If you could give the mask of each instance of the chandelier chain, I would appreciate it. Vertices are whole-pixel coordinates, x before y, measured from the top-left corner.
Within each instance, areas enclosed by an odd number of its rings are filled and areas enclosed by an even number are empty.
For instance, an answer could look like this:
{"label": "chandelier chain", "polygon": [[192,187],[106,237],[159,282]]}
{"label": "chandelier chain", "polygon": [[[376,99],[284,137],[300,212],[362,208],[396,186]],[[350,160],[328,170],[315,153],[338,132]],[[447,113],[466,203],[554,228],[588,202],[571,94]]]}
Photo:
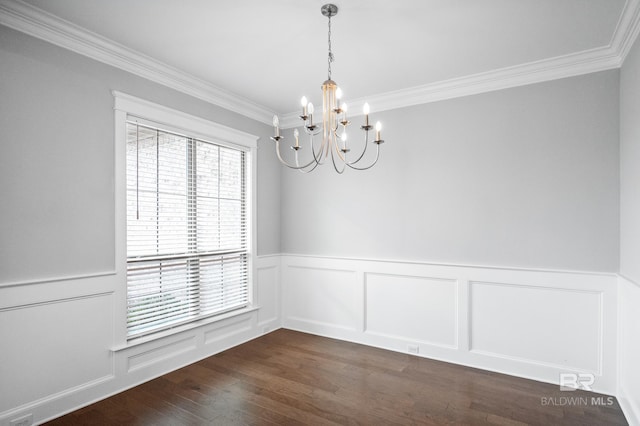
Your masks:
{"label": "chandelier chain", "polygon": [[331,39],[331,14],[329,14],[328,19],[328,80],[331,80],[331,76],[332,72],[331,68],[331,64],[334,60],[334,56],[332,52]]}

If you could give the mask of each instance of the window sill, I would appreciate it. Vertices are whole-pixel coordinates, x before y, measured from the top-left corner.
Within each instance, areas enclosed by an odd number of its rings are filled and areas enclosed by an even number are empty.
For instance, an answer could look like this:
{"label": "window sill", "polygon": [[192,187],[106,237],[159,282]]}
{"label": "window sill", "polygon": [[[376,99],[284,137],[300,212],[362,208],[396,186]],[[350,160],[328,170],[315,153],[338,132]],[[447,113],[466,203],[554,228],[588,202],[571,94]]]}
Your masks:
{"label": "window sill", "polygon": [[146,336],[132,339],[132,340],[120,345],[111,348],[111,352],[115,353],[127,350],[137,346],[172,336],[184,332],[198,328],[200,328],[210,324],[222,321],[235,317],[245,315],[258,310],[259,306],[251,306],[245,308],[233,311],[217,316],[183,325]]}

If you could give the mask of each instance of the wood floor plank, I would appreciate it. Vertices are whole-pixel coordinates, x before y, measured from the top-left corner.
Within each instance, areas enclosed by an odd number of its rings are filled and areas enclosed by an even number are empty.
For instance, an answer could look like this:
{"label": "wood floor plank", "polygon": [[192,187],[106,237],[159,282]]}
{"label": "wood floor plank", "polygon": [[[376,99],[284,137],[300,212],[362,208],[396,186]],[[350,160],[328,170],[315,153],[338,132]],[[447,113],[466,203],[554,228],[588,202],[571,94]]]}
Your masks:
{"label": "wood floor plank", "polygon": [[[493,425],[512,426],[535,425],[627,425],[626,420],[616,399],[584,391],[561,392],[558,386],[336,340],[288,330],[277,331],[198,362],[54,420],[51,425],[341,425]],[[574,404],[563,404],[562,397],[574,396]]]}

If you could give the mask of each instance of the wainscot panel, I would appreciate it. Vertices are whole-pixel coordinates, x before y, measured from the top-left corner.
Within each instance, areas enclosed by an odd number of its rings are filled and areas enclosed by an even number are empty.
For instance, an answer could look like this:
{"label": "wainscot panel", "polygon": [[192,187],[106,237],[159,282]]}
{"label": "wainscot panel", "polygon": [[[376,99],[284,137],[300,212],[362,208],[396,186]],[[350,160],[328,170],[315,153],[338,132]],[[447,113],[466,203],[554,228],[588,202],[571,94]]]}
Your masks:
{"label": "wainscot panel", "polygon": [[458,280],[440,279],[372,273],[366,273],[366,333],[376,335],[433,345],[438,345],[455,349],[457,345],[458,323],[457,325]]}
{"label": "wainscot panel", "polygon": [[284,279],[284,310],[289,321],[299,321],[325,328],[334,328],[352,331],[356,331],[361,327],[362,285],[359,281],[354,270],[343,269],[339,267],[331,268],[288,265]]}
{"label": "wainscot panel", "polygon": [[[258,325],[265,331],[269,331],[270,327],[276,326],[279,327],[280,309],[280,303],[281,291],[280,293],[279,257],[265,257],[262,261],[262,266],[258,265],[257,278],[257,300],[260,306],[258,314]],[[271,263],[266,261],[271,258]]]}
{"label": "wainscot panel", "polygon": [[13,309],[9,308],[0,311],[0,340],[2,344],[0,359],[0,413],[12,412],[18,407],[24,407],[43,400],[68,393],[80,386],[113,376],[112,354],[106,349],[110,344],[112,336],[112,296],[107,293],[26,305]]}
{"label": "wainscot panel", "polygon": [[560,369],[592,373],[597,375],[601,374],[602,299],[602,292],[575,290],[538,286],[525,286],[509,283],[470,282],[470,316],[471,332],[470,347],[473,352],[546,365]]}

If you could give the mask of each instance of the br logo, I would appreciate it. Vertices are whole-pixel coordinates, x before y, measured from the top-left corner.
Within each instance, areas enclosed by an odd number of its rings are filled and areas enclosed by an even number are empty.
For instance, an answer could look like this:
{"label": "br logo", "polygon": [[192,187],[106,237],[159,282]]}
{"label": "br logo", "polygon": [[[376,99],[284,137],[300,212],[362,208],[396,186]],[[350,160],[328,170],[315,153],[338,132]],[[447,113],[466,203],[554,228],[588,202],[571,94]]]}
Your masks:
{"label": "br logo", "polygon": [[560,373],[560,391],[574,391],[580,389],[588,391],[592,391],[592,386],[595,381],[595,376],[590,373]]}

